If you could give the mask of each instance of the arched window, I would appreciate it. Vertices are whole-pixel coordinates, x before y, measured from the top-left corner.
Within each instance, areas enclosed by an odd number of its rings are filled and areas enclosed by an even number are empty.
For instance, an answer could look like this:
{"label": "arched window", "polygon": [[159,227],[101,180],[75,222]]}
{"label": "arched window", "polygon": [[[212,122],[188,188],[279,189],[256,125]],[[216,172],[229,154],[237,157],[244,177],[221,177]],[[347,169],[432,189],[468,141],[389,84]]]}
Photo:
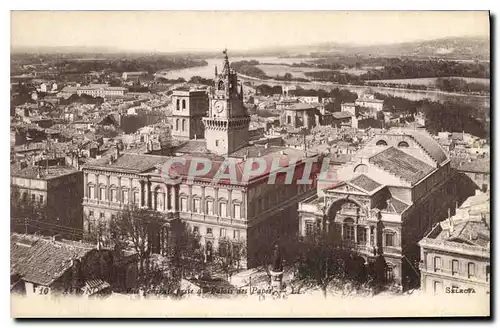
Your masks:
{"label": "arched window", "polygon": [[176,126],[175,130],[178,131],[179,131],[179,119],[176,119]]}
{"label": "arched window", "polygon": [[106,187],[104,185],[100,185],[99,188],[99,192],[98,199],[102,201],[106,200]]}
{"label": "arched window", "polygon": [[161,188],[157,188],[155,189],[154,198],[154,209],[162,211],[165,210],[165,194]]}
{"label": "arched window", "polygon": [[355,231],[354,220],[351,218],[347,218],[342,222],[344,223],[343,226],[344,231],[343,232],[343,239],[349,241],[354,241],[355,239]]}
{"label": "arched window", "polygon": [[110,201],[115,202],[117,202],[118,201],[117,196],[117,191],[116,186],[112,185],[110,188]]}
{"label": "arched window", "polygon": [[223,199],[219,199],[219,216],[222,217],[228,217],[227,208],[227,200]]}
{"label": "arched window", "polygon": [[129,193],[128,189],[124,188],[125,189],[122,189],[121,199],[122,203],[127,204],[129,203]]}
{"label": "arched window", "polygon": [[405,148],[409,147],[409,145],[406,141],[402,141],[398,143],[398,147],[405,147]]}
{"label": "arched window", "polygon": [[200,205],[201,203],[199,198],[198,197],[194,197],[196,198],[193,198],[192,211],[194,213],[201,213],[201,209]]}
{"label": "arched window", "polygon": [[180,101],[178,98],[176,101],[176,109],[179,110],[180,110]]}
{"label": "arched window", "polygon": [[368,172],[368,168],[367,165],[363,164],[361,164],[357,165],[354,169],[354,173],[366,173]]}
{"label": "arched window", "polygon": [[182,101],[182,109],[185,109],[186,107],[186,101],[184,98]]}
{"label": "arched window", "polygon": [[223,81],[219,81],[218,86],[218,90],[223,90],[224,88],[224,82]]}
{"label": "arched window", "polygon": [[185,131],[186,129],[186,119],[182,119],[182,131]]}
{"label": "arched window", "polygon": [[376,142],[376,145],[379,146],[387,146],[387,142],[384,140],[380,140]]}

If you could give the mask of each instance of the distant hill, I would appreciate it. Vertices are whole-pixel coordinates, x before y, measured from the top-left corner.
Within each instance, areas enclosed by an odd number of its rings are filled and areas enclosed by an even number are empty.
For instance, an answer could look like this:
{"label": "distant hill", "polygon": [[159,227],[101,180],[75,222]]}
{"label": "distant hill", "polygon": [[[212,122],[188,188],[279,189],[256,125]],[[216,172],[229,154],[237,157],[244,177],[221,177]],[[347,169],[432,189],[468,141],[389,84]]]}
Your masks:
{"label": "distant hill", "polygon": [[11,47],[11,53],[16,54],[20,54],[24,53],[29,54],[37,54],[35,53],[44,54],[70,54],[74,53],[83,54],[109,53],[120,52],[120,49],[108,47],[104,47],[68,46],[24,46],[22,47]]}
{"label": "distant hill", "polygon": [[490,56],[490,42],[488,37],[450,37],[448,38],[400,43],[364,46],[343,44],[333,42],[309,45],[286,47],[277,47],[273,49],[262,49],[259,51],[248,51],[249,54],[259,53],[263,55],[271,55],[306,56],[318,56],[350,55],[386,57],[401,56],[424,57],[437,57],[446,59],[469,60],[489,60]]}

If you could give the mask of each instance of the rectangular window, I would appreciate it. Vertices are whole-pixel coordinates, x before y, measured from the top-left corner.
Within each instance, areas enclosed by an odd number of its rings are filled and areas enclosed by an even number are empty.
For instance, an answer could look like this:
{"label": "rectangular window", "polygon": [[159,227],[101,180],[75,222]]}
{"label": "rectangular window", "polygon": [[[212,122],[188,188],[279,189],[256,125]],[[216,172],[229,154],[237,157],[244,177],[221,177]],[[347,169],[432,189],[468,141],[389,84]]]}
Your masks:
{"label": "rectangular window", "polygon": [[437,294],[441,293],[443,290],[443,284],[439,281],[434,281],[434,293]]}
{"label": "rectangular window", "polygon": [[308,236],[313,236],[314,234],[314,222],[311,220],[307,220],[305,223],[305,235]]}
{"label": "rectangular window", "polygon": [[220,237],[226,237],[226,230],[224,228],[220,228]]}
{"label": "rectangular window", "polygon": [[94,213],[91,209],[88,213],[89,218],[90,217],[93,217],[94,215]]}
{"label": "rectangular window", "polygon": [[44,202],[44,197],[45,196],[41,195],[39,197],[39,202],[42,203]]}
{"label": "rectangular window", "polygon": [[207,204],[207,208],[206,210],[208,215],[212,215],[214,214],[213,211],[213,201],[209,201],[211,200],[207,201],[206,206]]}
{"label": "rectangular window", "polygon": [[441,271],[441,258],[436,256],[435,258],[434,256],[434,272],[437,272]]}
{"label": "rectangular window", "polygon": [[217,138],[215,141],[215,146],[218,147],[219,145],[219,141]]}
{"label": "rectangular window", "polygon": [[367,241],[367,232],[365,227],[361,226],[360,226],[358,227],[357,228],[357,240],[358,244],[365,245]]}
{"label": "rectangular window", "polygon": [[105,213],[103,212],[101,212],[99,216],[100,219],[104,219],[105,217]]}
{"label": "rectangular window", "polygon": [[220,203],[219,206],[219,216],[223,217],[227,217],[227,204],[225,203]]}
{"label": "rectangular window", "polygon": [[468,263],[468,278],[471,278],[475,276],[475,263]]}
{"label": "rectangular window", "polygon": [[486,268],[486,281],[489,282],[490,280],[490,265],[487,265]]}
{"label": "rectangular window", "polygon": [[211,236],[212,232],[212,228],[207,228],[207,234],[210,234]]}
{"label": "rectangular window", "polygon": [[198,226],[194,226],[193,229],[193,233],[197,234],[198,232],[199,234],[199,227]]}
{"label": "rectangular window", "polygon": [[392,233],[386,233],[385,235],[385,239],[386,241],[385,246],[389,246],[390,247],[394,246],[394,234]]}
{"label": "rectangular window", "polygon": [[32,194],[31,197],[32,202],[35,202],[36,198],[36,195],[34,194]]}
{"label": "rectangular window", "polygon": [[344,224],[344,240],[350,241],[354,241],[355,228],[354,225],[350,224]]}
{"label": "rectangular window", "polygon": [[116,196],[117,196],[116,190],[115,189],[111,189],[111,201],[116,202],[117,200]]}
{"label": "rectangular window", "polygon": [[240,237],[240,231],[238,230],[234,230],[233,233],[233,238],[235,239],[239,239]]}
{"label": "rectangular window", "polygon": [[111,216],[111,221],[115,221],[116,220],[116,216],[117,215],[113,214]]}
{"label": "rectangular window", "polygon": [[195,213],[199,213],[200,211],[200,200],[198,199],[194,199],[193,202],[193,212]]}
{"label": "rectangular window", "polygon": [[287,116],[287,124],[291,124],[291,117],[289,116]]}
{"label": "rectangular window", "polygon": [[187,212],[187,198],[181,198],[181,205],[180,203],[181,207],[180,210],[184,212]]}
{"label": "rectangular window", "polygon": [[238,204],[234,204],[233,207],[233,212],[234,218],[241,218],[240,205]]}
{"label": "rectangular window", "polygon": [[459,261],[457,260],[452,260],[452,275],[458,275],[459,271]]}

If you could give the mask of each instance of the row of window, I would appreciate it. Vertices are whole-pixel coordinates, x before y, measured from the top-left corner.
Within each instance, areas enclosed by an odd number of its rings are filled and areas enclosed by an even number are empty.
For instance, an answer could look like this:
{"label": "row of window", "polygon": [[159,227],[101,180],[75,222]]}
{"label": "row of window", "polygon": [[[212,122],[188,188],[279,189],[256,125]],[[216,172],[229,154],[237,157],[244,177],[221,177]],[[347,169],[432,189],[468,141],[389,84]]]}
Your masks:
{"label": "row of window", "polygon": [[[95,192],[95,187],[90,184],[87,188],[87,197],[90,199],[97,199],[102,201],[106,201],[106,187],[102,187],[98,188],[97,196]],[[123,203],[129,203],[129,190],[122,190],[121,199]],[[117,193],[117,189],[110,189],[110,197],[109,201],[118,202]],[[131,199],[135,203],[139,203],[140,199],[140,195],[138,190],[134,190],[132,193],[133,198]]]}
{"label": "row of window", "polygon": [[[202,213],[201,200],[195,197],[192,202],[191,212],[196,213]],[[227,210],[227,202],[219,202],[218,215],[222,217],[229,217]],[[204,214],[210,215],[214,215],[214,204],[213,200],[206,200],[205,205],[205,209]],[[233,218],[241,218],[241,204],[233,204]],[[180,200],[180,211],[185,212],[189,212],[188,205],[188,199],[183,197]]]}
{"label": "row of window", "polygon": [[[457,276],[460,275],[461,271],[460,263],[458,260],[454,259],[452,260],[451,261],[451,272],[453,276]],[[476,264],[472,262],[468,262],[470,263],[467,263],[467,276],[468,278],[472,278],[476,276]],[[442,270],[442,261],[441,257],[435,255],[434,260],[434,272],[441,272]],[[486,267],[486,280],[489,281],[490,271],[490,267],[488,264]]]}
{"label": "row of window", "polygon": [[180,110],[181,108],[181,103],[182,105],[182,109],[185,109],[186,107],[186,100],[184,99],[182,99],[182,101],[179,99],[177,99],[176,102],[176,110]]}
{"label": "row of window", "polygon": [[[28,194],[27,192],[23,192],[22,194],[22,198],[23,202],[26,202],[28,199]],[[43,203],[44,201],[44,197],[43,195],[39,195],[38,201],[39,203]],[[31,196],[31,200],[32,202],[36,202],[36,194],[32,193]]]}
{"label": "row of window", "polygon": [[[397,146],[401,148],[408,148],[409,146],[409,144],[405,141],[400,141]],[[384,140],[380,140],[376,142],[377,147],[378,146],[386,146],[388,145],[386,141]]]}
{"label": "row of window", "polygon": [[[175,129],[176,131],[180,131],[184,132],[186,129],[186,119],[182,119],[182,122],[180,119],[176,119]],[[180,123],[181,121],[182,125],[180,127]]]}
{"label": "row of window", "polygon": [[[224,228],[220,228],[219,232],[219,236],[222,237],[227,237],[226,229]],[[239,239],[240,237],[240,231],[238,230],[233,230],[233,239]],[[207,227],[206,230],[206,235],[213,235],[213,228],[209,227]],[[200,231],[199,226],[193,226],[193,233],[197,234],[201,232]]]}
{"label": "row of window", "polygon": [[[355,226],[352,219],[346,218],[342,227],[342,232],[343,240],[351,242],[356,242],[363,245],[367,243],[367,226]],[[396,247],[396,233],[392,231],[385,231],[384,234],[384,246],[391,247]],[[315,224],[313,220],[307,220],[305,223],[305,232],[306,236],[310,236],[314,235],[315,231]],[[369,233],[371,234],[371,240],[374,241],[373,231],[370,227]]]}

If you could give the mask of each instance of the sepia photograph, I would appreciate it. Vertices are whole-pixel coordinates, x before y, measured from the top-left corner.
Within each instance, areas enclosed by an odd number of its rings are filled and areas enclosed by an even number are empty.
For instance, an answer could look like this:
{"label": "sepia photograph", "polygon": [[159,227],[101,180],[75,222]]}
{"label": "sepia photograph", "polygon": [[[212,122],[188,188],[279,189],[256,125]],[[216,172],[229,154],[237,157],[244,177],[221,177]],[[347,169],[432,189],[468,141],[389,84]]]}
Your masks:
{"label": "sepia photograph", "polygon": [[490,188],[490,74],[490,12],[480,11],[10,11],[10,297],[12,318],[321,318],[490,317]]}

